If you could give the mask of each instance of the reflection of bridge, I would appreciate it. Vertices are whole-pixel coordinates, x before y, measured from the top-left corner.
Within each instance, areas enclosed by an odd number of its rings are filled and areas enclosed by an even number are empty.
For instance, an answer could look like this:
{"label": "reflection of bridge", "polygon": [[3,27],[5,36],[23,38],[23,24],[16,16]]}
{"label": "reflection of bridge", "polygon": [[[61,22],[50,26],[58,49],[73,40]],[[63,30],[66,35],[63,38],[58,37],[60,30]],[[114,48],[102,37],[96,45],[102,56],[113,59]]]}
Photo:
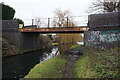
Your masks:
{"label": "reflection of bridge", "polygon": [[31,32],[34,33],[32,32],[36,33],[34,32],[41,33],[85,33],[83,32],[88,30],[88,27],[62,27],[60,28],[22,28],[18,30],[21,32]]}

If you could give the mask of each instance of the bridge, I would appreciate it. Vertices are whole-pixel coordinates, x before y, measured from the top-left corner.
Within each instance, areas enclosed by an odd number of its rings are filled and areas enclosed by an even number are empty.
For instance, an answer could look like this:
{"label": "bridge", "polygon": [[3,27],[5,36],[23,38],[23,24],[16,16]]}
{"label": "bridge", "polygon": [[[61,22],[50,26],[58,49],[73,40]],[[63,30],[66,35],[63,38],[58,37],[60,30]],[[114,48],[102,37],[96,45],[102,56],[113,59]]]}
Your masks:
{"label": "bridge", "polygon": [[60,27],[56,28],[22,28],[18,30],[23,33],[29,33],[27,32],[32,33],[84,33],[84,31],[86,31],[90,28],[86,27],[63,27],[59,28]]}
{"label": "bridge", "polygon": [[[42,24],[37,24],[34,19],[30,20],[30,24],[27,26],[22,27],[18,27],[19,23],[17,21],[13,20],[2,20],[2,33],[3,37],[7,38],[8,39],[13,43],[17,45],[21,50],[25,51],[33,49],[38,49],[40,46],[40,42],[41,42],[40,38],[40,34],[47,33],[84,33],[85,37],[84,35],[85,46],[97,46],[97,47],[101,46],[106,45],[107,48],[109,44],[111,47],[114,44],[115,47],[116,45],[120,46],[119,42],[120,42],[120,23],[118,18],[120,13],[118,12],[114,13],[110,13],[102,14],[95,14],[89,15],[89,19],[87,23],[84,23],[88,25],[84,26],[78,25],[81,23],[80,21],[76,22],[73,23],[69,22],[68,17],[65,22],[66,24],[61,25],[57,24],[57,26],[52,24],[53,21],[49,18],[41,20],[43,21]],[[80,19],[76,19],[78,20],[82,20],[81,17]],[[37,21],[38,23],[41,19]],[[70,27],[71,26],[73,27]]]}
{"label": "bridge", "polygon": [[[53,24],[54,23],[54,19],[52,18],[46,18],[30,19],[24,20],[24,25],[26,26],[23,26],[19,25],[18,21],[14,20],[2,20],[2,25],[3,23],[2,27],[3,37],[4,37],[10,40],[10,42],[11,42],[19,47],[22,52],[25,52],[30,50],[39,49],[40,47],[41,40],[40,38],[40,34],[53,33],[83,33],[89,29],[87,26],[88,21],[84,22],[79,21],[77,20],[82,20],[81,16],[79,17],[80,16],[75,16],[72,22],[71,21],[68,17],[64,18],[64,21],[62,22],[57,23]],[[58,19],[55,20],[58,21]],[[85,17],[87,18],[86,15]]]}
{"label": "bridge", "polygon": [[[19,32],[26,33],[84,33],[85,30],[86,32],[89,28],[87,26],[88,22],[86,21],[84,21],[81,19],[85,17],[87,21],[87,16],[85,15],[83,16],[73,16],[74,20],[75,21],[70,20],[70,18],[66,17],[64,17],[63,21],[59,21],[58,19],[54,19],[59,22],[55,23],[53,18],[41,18],[35,19],[25,20],[30,22],[28,23],[30,24],[26,23],[27,25],[23,27],[21,27],[19,28]],[[81,20],[83,21],[80,21]]]}

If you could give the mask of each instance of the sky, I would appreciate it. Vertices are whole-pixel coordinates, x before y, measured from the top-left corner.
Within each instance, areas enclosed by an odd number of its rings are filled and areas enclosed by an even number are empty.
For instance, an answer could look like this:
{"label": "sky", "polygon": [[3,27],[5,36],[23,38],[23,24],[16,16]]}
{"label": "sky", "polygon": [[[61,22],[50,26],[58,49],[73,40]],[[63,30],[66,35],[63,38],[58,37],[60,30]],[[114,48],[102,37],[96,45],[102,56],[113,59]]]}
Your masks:
{"label": "sky", "polygon": [[54,11],[57,9],[66,10],[70,10],[74,17],[75,16],[79,16],[88,14],[85,12],[89,9],[88,8],[91,4],[93,0],[3,0],[1,1],[0,2],[3,2],[8,5],[14,8],[16,12],[15,15],[16,18],[19,18],[25,20],[34,19],[36,17],[45,17],[43,18],[53,17],[54,15]]}

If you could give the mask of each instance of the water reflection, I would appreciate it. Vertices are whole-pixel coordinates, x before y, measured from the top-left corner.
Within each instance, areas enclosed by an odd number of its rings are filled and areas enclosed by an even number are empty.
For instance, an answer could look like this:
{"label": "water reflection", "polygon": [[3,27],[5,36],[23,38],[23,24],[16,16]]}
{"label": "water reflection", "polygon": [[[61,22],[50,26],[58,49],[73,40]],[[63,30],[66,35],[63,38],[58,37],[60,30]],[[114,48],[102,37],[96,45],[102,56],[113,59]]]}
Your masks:
{"label": "water reflection", "polygon": [[74,45],[76,44],[71,43],[69,44],[64,44],[66,45],[61,44],[59,45],[59,49],[60,53],[63,53],[68,50]]}
{"label": "water reflection", "polygon": [[40,58],[40,62],[51,58],[56,56],[60,54],[59,50],[58,52],[58,47],[54,47],[51,51],[50,53],[44,52],[42,56]]}
{"label": "water reflection", "polygon": [[72,33],[68,33],[66,34],[57,34],[57,41],[59,44],[59,50],[62,54],[63,53],[68,50],[74,45],[77,45],[77,42],[83,41],[83,37],[82,34],[78,33],[70,34]]}
{"label": "water reflection", "polygon": [[[2,64],[2,68],[3,66],[2,73],[2,77],[5,78],[18,78],[23,77],[27,74],[28,74],[29,71],[37,64],[42,61],[46,60],[55,56],[55,54],[58,50],[58,47],[54,47],[54,48],[50,50],[45,50],[47,49],[43,50],[40,50],[32,52],[26,53],[21,55],[15,56],[4,58],[3,57]],[[58,54],[57,55],[60,53],[58,51]]]}

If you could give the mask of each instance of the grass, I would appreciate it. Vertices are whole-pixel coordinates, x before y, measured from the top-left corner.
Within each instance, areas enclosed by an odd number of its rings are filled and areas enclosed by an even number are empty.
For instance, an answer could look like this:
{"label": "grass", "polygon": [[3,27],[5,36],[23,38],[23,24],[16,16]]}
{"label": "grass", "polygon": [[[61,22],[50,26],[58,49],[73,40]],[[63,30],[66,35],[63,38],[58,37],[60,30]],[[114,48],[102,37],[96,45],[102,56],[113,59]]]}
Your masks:
{"label": "grass", "polygon": [[82,45],[75,45],[70,48],[70,49],[74,49],[80,47]]}
{"label": "grass", "polygon": [[[38,64],[32,69],[31,70],[28,75],[25,76],[25,79],[30,78],[64,78],[64,73],[65,65],[67,61],[66,58],[68,56],[63,55],[59,55],[59,56],[53,58],[45,61]],[[78,60],[74,65],[73,72],[73,78],[94,78],[96,74],[96,72],[89,67],[89,58],[86,56],[85,55],[81,56]]]}
{"label": "grass", "polygon": [[96,74],[96,72],[90,68],[89,63],[89,58],[86,56],[81,56],[75,64],[74,66],[73,73],[73,78],[94,78]]}
{"label": "grass", "polygon": [[[83,55],[79,57],[79,59],[75,62],[73,70],[72,69],[73,78],[116,78],[120,77],[120,61],[119,63],[120,57],[120,53],[119,55],[120,50],[119,48],[111,49],[102,49],[96,50],[94,49],[84,48],[87,49],[85,53],[84,55],[83,53]],[[29,74],[24,77],[26,78],[64,78],[64,74],[63,74],[67,60],[64,58],[68,57],[64,55],[60,55],[58,56],[53,58],[45,61],[41,63],[36,65],[29,73]],[[77,46],[78,45],[71,47],[74,48],[79,47],[79,45]],[[83,50],[85,49],[81,47],[82,51]]]}
{"label": "grass", "polygon": [[57,46],[59,44],[57,43],[52,43],[53,46]]}
{"label": "grass", "polygon": [[65,56],[61,55],[58,56],[53,58],[45,61],[38,64],[32,69],[31,70],[28,75],[25,76],[25,78],[63,78],[64,75],[63,74],[65,66],[65,64],[67,61],[65,58]]}

